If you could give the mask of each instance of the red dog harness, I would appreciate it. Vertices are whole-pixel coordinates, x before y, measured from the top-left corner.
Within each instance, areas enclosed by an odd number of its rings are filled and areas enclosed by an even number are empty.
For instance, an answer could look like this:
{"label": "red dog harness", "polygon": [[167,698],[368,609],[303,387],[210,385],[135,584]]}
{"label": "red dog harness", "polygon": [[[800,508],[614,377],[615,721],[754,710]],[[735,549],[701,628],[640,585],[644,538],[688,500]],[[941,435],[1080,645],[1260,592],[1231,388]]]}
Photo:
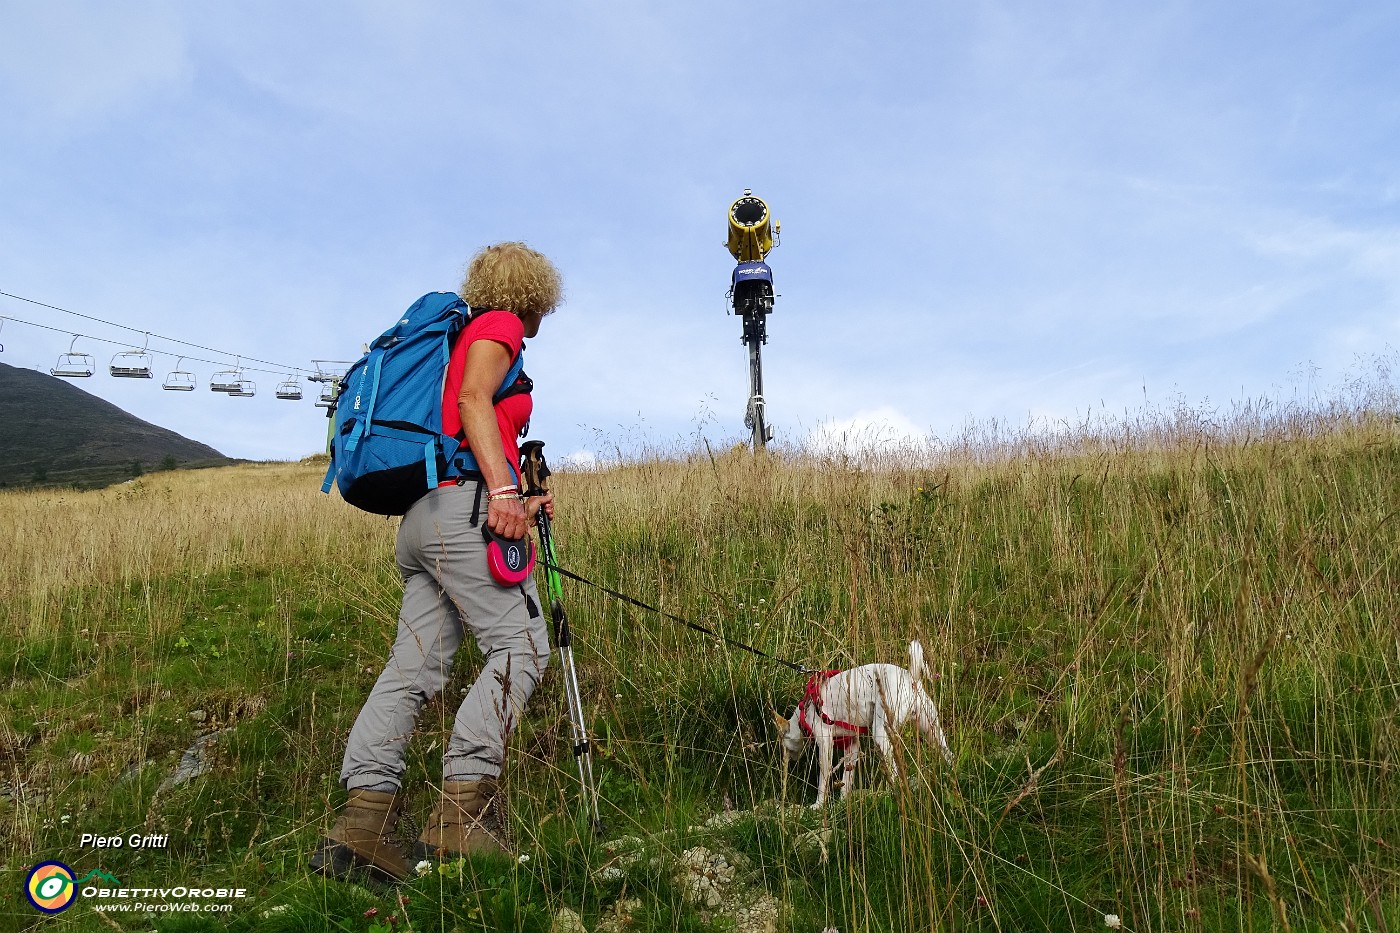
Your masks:
{"label": "red dog harness", "polygon": [[834,748],[844,751],[859,735],[868,734],[869,728],[829,718],[822,707],[821,688],[829,678],[842,672],[839,669],[815,673],[807,683],[802,700],[799,706],[799,727],[810,739],[814,736],[807,718],[807,709],[809,702],[826,725],[846,730],[854,734],[834,736]]}

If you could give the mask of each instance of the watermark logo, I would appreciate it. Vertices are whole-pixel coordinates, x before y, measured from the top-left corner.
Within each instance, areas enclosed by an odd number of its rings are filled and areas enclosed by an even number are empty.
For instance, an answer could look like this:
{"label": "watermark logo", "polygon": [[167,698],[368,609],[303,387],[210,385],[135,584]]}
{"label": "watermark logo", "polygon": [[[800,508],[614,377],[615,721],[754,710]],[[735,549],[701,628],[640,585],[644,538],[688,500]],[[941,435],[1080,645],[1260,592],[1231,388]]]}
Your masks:
{"label": "watermark logo", "polygon": [[[53,859],[35,864],[29,871],[25,881],[25,895],[36,911],[51,915],[63,912],[80,897],[89,902],[92,909],[100,913],[230,913],[234,908],[234,901],[250,897],[247,888],[203,886],[190,879],[186,883],[167,887],[128,887],[108,872],[96,867],[79,879],[67,864]],[[167,838],[163,835],[120,837],[85,834],[83,845],[97,848],[112,847],[151,848],[164,847]]]}
{"label": "watermark logo", "polygon": [[56,861],[46,861],[33,866],[26,880],[25,893],[32,906],[44,913],[57,914],[69,907],[77,897],[79,887],[96,878],[120,885],[120,880],[102,870],[94,869],[81,879],[75,879],[71,868],[64,863]]}
{"label": "watermark logo", "polygon": [[71,906],[76,896],[76,884],[72,871],[66,864],[56,861],[47,861],[34,865],[26,880],[25,892],[31,904],[39,911],[49,914],[57,914]]}

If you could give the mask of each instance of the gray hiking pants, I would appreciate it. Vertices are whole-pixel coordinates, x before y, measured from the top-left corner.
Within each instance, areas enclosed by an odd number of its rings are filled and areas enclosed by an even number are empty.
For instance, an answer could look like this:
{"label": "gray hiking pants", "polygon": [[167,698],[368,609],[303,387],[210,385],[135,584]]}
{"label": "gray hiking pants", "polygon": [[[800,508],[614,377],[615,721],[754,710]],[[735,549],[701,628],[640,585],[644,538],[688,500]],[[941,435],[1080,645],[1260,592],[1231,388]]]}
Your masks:
{"label": "gray hiking pants", "polygon": [[350,733],[340,777],[348,789],[400,784],[405,748],[422,706],[445,687],[454,655],[469,630],[486,661],[458,710],[443,761],[444,780],[469,781],[500,774],[506,742],[516,719],[540,679],[549,657],[548,633],[533,578],[520,587],[502,588],[489,574],[481,531],[471,519],[486,520],[485,501],[478,484],[436,488],[412,506],[401,522],[396,544],[396,560],[405,583],[396,640],[386,667],[373,688]]}

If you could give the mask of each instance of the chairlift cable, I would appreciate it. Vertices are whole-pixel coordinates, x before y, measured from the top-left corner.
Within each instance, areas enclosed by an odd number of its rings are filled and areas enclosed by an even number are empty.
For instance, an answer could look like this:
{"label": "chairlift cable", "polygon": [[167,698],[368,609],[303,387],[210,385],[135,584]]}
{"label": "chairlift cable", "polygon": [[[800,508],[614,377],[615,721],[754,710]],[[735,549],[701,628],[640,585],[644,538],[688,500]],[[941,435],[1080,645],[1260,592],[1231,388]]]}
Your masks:
{"label": "chairlift cable", "polygon": [[[213,348],[165,336],[119,323],[109,321],[0,290],[0,296],[6,297],[75,316],[88,320],[140,334],[166,341],[226,356],[235,355]],[[305,368],[282,365],[271,361],[250,357],[246,359],[273,366],[276,370],[254,370],[260,372],[285,373],[289,371],[308,372]],[[121,342],[83,335],[78,336],[118,345]],[[73,333],[73,331],[54,328],[47,328],[65,333]],[[27,323],[14,318],[10,318],[21,323]],[[216,362],[206,360],[200,362]],[[43,327],[45,325],[31,325]]]}
{"label": "chairlift cable", "polygon": [[[17,318],[10,315],[4,315],[5,320],[79,338],[122,347],[131,346],[129,342],[118,341],[78,332],[72,330],[45,325]],[[267,369],[244,366],[245,370],[276,375],[286,375],[292,372],[303,374],[303,379],[316,374],[301,367],[279,367],[275,369]],[[227,360],[213,360],[177,354],[169,351],[152,349],[145,352],[166,356],[176,356],[180,358],[218,366],[228,366]],[[229,353],[225,355],[241,359],[238,354]],[[164,340],[171,340],[152,333],[151,335]],[[184,343],[188,346],[198,346],[181,341],[172,341],[178,343]],[[218,350],[210,350],[215,353],[223,353]],[[268,362],[264,360],[255,360],[259,362]],[[0,291],[0,295],[7,294]],[[120,327],[124,325],[113,325]]]}

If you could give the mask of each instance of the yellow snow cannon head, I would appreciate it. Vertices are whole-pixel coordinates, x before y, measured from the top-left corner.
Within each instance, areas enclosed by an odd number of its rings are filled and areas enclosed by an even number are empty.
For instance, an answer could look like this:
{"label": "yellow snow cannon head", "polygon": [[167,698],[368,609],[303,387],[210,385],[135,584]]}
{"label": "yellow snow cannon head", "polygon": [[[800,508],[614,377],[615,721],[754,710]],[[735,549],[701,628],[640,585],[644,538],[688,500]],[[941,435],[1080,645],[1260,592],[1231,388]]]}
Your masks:
{"label": "yellow snow cannon head", "polygon": [[728,233],[727,248],[737,262],[762,261],[775,245],[775,235],[780,232],[780,223],[771,220],[769,209],[763,200],[752,195],[750,189],[745,189],[743,196],[732,203],[728,213]]}

